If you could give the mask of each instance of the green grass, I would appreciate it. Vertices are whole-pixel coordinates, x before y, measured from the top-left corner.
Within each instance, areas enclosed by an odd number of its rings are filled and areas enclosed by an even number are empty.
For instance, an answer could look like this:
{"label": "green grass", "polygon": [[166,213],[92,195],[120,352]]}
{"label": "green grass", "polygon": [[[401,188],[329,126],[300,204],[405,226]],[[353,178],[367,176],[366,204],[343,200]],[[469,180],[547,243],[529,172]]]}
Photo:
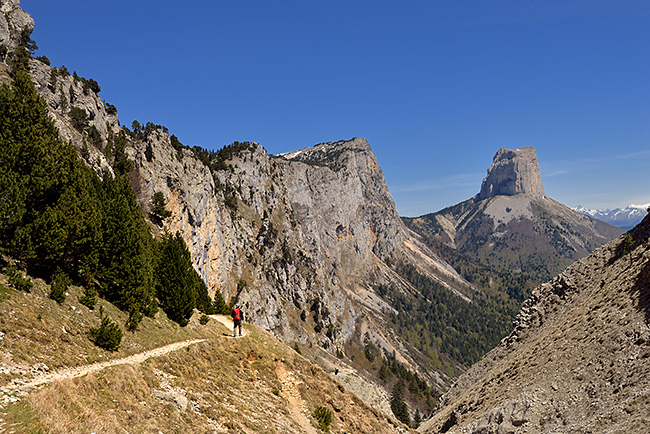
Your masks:
{"label": "green grass", "polygon": [[4,415],[0,414],[0,417],[2,417],[7,425],[4,426],[5,430],[1,432],[15,432],[23,434],[41,434],[46,432],[40,423],[37,416],[27,401],[22,400],[6,406]]}

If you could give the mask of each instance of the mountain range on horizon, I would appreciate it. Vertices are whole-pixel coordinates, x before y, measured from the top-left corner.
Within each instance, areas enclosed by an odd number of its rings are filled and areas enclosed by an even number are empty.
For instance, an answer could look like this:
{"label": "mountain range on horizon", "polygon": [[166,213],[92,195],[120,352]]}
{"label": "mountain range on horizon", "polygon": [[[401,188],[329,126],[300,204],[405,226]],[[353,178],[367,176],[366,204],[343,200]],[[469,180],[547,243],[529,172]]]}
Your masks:
{"label": "mountain range on horizon", "polygon": [[634,227],[648,214],[648,209],[650,209],[650,204],[641,205],[631,204],[624,208],[606,209],[590,209],[579,205],[573,209],[579,212],[593,217],[626,230],[632,229]]}

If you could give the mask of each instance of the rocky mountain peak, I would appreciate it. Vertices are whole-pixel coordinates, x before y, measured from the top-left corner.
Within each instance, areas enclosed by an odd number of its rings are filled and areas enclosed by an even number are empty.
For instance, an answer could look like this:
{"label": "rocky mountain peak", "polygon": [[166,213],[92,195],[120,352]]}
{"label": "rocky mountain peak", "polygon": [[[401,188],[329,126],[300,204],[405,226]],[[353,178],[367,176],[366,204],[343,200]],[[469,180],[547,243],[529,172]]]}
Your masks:
{"label": "rocky mountain peak", "polygon": [[487,172],[487,176],[484,178],[478,198],[480,200],[502,195],[509,196],[524,194],[537,198],[544,198],[545,192],[541,180],[540,172],[535,149],[531,146],[513,150],[505,148],[500,148],[495,155],[492,164]]}

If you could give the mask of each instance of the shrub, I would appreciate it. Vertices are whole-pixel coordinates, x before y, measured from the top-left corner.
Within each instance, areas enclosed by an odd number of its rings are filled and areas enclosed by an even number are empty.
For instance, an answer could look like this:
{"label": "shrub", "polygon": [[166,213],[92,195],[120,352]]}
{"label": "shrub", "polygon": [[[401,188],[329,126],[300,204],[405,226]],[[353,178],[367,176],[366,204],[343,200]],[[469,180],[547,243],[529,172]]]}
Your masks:
{"label": "shrub", "polygon": [[318,423],[318,427],[325,432],[329,432],[329,427],[331,423],[332,418],[332,414],[330,410],[322,406],[318,406],[314,411],[313,416]]}
{"label": "shrub", "polygon": [[89,90],[97,94],[101,92],[101,88],[96,80],[92,79],[81,78],[83,85],[84,93],[87,94]]}
{"label": "shrub", "polygon": [[36,57],[36,61],[37,60],[49,66],[51,65],[50,59],[43,55],[44,56],[40,56]]}
{"label": "shrub", "polygon": [[77,107],[71,107],[69,114],[71,122],[74,128],[81,132],[88,126],[88,116],[85,110],[81,108]]}
{"label": "shrub", "polygon": [[157,223],[162,224],[162,220],[163,221],[172,215],[172,212],[166,209],[166,201],[164,195],[161,191],[157,191],[152,195],[151,206],[152,210],[151,215]]}
{"label": "shrub", "polygon": [[14,288],[19,291],[30,292],[33,287],[33,282],[27,278],[23,276],[21,272],[14,266],[10,266],[7,272],[8,281]]}
{"label": "shrub", "polygon": [[71,282],[69,277],[61,269],[57,269],[52,280],[51,286],[50,297],[52,299],[61,305],[65,301],[66,297],[66,292]]}
{"label": "shrub", "polygon": [[207,315],[203,314],[204,315],[201,315],[199,319],[199,323],[202,325],[206,325],[209,321],[210,319]]}
{"label": "shrub", "polygon": [[295,343],[294,344],[294,349],[298,354],[302,355],[301,349],[300,348],[297,342]]}
{"label": "shrub", "polygon": [[101,348],[111,351],[115,351],[120,347],[122,336],[122,332],[117,324],[108,317],[104,317],[99,327],[100,328],[91,328],[91,332],[94,344]]}
{"label": "shrub", "polygon": [[113,115],[117,114],[117,109],[115,105],[109,103],[105,103],[106,109],[107,114],[112,115]]}
{"label": "shrub", "polygon": [[97,292],[92,285],[90,285],[84,289],[84,295],[78,298],[79,303],[87,307],[91,310],[93,310],[97,302]]}
{"label": "shrub", "polygon": [[100,134],[96,127],[93,125],[88,128],[88,136],[90,140],[90,141],[96,148],[100,148],[103,142]]}

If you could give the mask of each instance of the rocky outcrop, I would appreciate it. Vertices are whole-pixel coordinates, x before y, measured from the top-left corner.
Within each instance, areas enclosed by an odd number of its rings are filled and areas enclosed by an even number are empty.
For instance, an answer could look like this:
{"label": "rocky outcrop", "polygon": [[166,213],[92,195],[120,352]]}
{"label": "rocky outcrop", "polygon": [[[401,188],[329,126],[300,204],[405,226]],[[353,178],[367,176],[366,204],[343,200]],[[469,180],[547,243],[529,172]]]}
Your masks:
{"label": "rocky outcrop", "polygon": [[525,194],[534,198],[544,198],[545,192],[541,180],[540,172],[535,149],[532,147],[526,147],[514,150],[504,148],[500,148],[495,155],[486,177],[483,181],[478,199],[481,200],[501,195],[510,196],[521,194]]}
{"label": "rocky outcrop", "polygon": [[8,52],[14,51],[21,42],[20,38],[23,29],[33,29],[34,25],[34,21],[31,16],[21,9],[19,0],[0,0],[0,11],[3,15],[5,19],[0,19],[0,46],[4,46]]}
{"label": "rocky outcrop", "polygon": [[423,424],[420,431],[426,433],[483,433],[520,432],[535,433],[564,432],[646,432],[650,410],[650,367],[647,362],[650,352],[650,217],[646,217],[629,235],[615,240],[574,264],[553,280],[537,288],[523,306],[515,324],[515,330],[497,347],[465,373],[440,401],[440,406],[432,419]]}

